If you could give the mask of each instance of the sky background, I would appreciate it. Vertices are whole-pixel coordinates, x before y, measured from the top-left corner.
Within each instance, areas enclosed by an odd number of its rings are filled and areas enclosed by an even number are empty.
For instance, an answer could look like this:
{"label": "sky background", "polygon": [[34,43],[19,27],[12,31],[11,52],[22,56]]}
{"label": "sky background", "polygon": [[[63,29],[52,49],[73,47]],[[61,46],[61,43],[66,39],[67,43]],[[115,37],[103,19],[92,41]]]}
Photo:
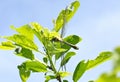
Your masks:
{"label": "sky background", "polygon": [[[71,21],[66,25],[67,30],[65,35],[74,34],[78,35],[83,38],[82,42],[78,44],[79,48],[81,48],[77,51],[77,55],[73,57],[67,66],[68,66],[68,71],[69,71],[73,72],[75,67],[79,61],[83,60],[83,59],[87,60],[88,59],[94,59],[100,52],[105,51],[112,51],[116,46],[120,45],[120,0],[80,0],[81,5],[79,9]],[[53,28],[52,20],[56,18],[60,11],[66,7],[69,4],[75,0],[0,0],[0,35],[10,35],[14,33],[9,27],[11,25],[18,27],[35,21],[40,23],[42,26],[47,27],[51,29]],[[13,54],[13,51],[6,51],[0,50],[0,82],[21,82],[18,71],[17,66],[19,64],[20,64],[24,61],[26,61],[22,58],[18,57]],[[113,62],[109,61],[102,64],[91,70],[87,71],[79,81],[80,82],[88,82],[89,80],[93,80],[98,78],[100,74],[107,71],[108,73],[112,68],[112,63]],[[28,82],[43,82],[43,74],[39,74],[36,73],[32,74],[28,80]],[[70,77],[66,78],[68,79],[72,82],[71,78]],[[1,38],[0,41],[2,41]]]}

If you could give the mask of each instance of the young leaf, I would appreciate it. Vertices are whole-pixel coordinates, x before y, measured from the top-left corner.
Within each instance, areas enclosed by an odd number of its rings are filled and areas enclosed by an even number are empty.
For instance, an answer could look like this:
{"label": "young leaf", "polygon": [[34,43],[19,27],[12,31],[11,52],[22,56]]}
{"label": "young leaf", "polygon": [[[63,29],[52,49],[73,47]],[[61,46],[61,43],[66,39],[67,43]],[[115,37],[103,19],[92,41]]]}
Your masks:
{"label": "young leaf", "polygon": [[33,40],[34,36],[33,38],[33,31],[30,25],[26,24],[26,25],[16,28],[13,26],[11,26],[11,30],[12,29],[16,31],[20,34],[25,36],[26,37],[31,40]]}
{"label": "young leaf", "polygon": [[19,72],[22,82],[26,82],[30,75],[30,70],[26,70],[24,66],[22,65],[20,66],[18,66]]}
{"label": "young leaf", "polygon": [[[19,56],[21,56],[29,59],[34,60],[34,55],[31,50],[24,48],[22,48],[20,52],[17,52],[15,49],[15,54]],[[18,48],[17,47],[17,49],[18,49]]]}
{"label": "young leaf", "polygon": [[67,22],[72,18],[79,7],[80,5],[79,1],[73,1],[75,2],[71,3],[71,5],[67,8],[66,9],[61,11],[59,14],[59,15],[56,20],[54,30],[57,32],[63,27],[64,23],[64,16],[66,18],[66,22]]}
{"label": "young leaf", "polygon": [[87,70],[88,70],[98,65],[111,58],[112,54],[112,52],[101,52],[103,53],[99,53],[101,54],[96,58],[93,60],[89,60],[88,63]]}
{"label": "young leaf", "polygon": [[44,63],[37,61],[29,61],[31,60],[24,62],[23,65],[25,66],[26,70],[31,70],[33,72],[46,72],[47,71],[47,67]]}
{"label": "young leaf", "polygon": [[73,81],[76,82],[79,80],[86,70],[88,63],[89,62],[85,63],[84,59],[83,61],[80,62],[75,69],[74,73],[73,74]]}
{"label": "young leaf", "polygon": [[43,31],[43,27],[39,24],[36,22],[32,22],[31,25],[32,28],[33,26],[33,32],[39,40],[41,42],[43,42],[45,35],[44,37]]}
{"label": "young leaf", "polygon": [[12,42],[8,41],[6,42],[1,42],[0,49],[9,50],[16,48],[15,47],[15,46]]}
{"label": "young leaf", "polygon": [[70,73],[68,72],[59,72],[60,76],[63,78],[70,75]]}
{"label": "young leaf", "polygon": [[16,45],[24,47],[28,49],[38,51],[38,48],[36,44],[31,40],[22,35],[16,34],[12,35],[14,36],[10,36],[6,37],[8,36],[4,37],[4,38],[8,40],[12,41],[16,43]]}
{"label": "young leaf", "polygon": [[63,59],[61,63],[61,66],[65,65],[69,60],[71,57],[75,55],[75,52],[68,52],[64,58]]}

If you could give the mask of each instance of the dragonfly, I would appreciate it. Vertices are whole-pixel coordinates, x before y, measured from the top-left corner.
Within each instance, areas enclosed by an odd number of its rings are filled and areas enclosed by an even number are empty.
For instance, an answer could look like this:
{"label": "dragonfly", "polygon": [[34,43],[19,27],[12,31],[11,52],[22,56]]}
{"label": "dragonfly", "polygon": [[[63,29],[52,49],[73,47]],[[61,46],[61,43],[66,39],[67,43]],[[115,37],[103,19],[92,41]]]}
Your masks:
{"label": "dragonfly", "polygon": [[63,40],[64,35],[65,35],[66,30],[66,26],[67,20],[66,22],[67,15],[67,11],[68,7],[66,7],[65,12],[63,15],[63,26],[61,30],[61,34],[60,37],[55,37],[51,40],[54,41],[58,41],[67,45],[77,50],[79,49],[77,46]]}
{"label": "dragonfly", "polygon": [[[67,20],[66,21],[67,15],[67,11],[68,7],[66,7],[65,12],[63,15],[63,28],[62,26],[60,37],[53,37],[52,41],[57,41],[61,42],[61,48],[63,43],[64,44],[65,44],[77,50],[79,49],[77,46],[68,42],[63,40],[63,38],[65,34],[66,30],[66,26]],[[61,60],[61,62],[64,58],[64,53],[62,53]],[[64,68],[66,72],[66,66],[65,64],[62,68],[63,71],[63,67]]]}

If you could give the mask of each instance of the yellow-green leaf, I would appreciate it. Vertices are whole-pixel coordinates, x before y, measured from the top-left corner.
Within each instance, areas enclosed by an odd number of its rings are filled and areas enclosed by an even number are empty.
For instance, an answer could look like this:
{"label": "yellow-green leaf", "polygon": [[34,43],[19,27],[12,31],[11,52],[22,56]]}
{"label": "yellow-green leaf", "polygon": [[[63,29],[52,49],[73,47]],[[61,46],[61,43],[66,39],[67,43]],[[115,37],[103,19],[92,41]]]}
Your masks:
{"label": "yellow-green leaf", "polygon": [[12,35],[14,36],[8,36],[4,37],[5,39],[15,42],[16,45],[24,47],[28,49],[38,51],[38,48],[36,44],[31,40],[22,35],[16,34]]}
{"label": "yellow-green leaf", "polygon": [[104,52],[100,53],[100,55],[96,58],[93,60],[89,60],[88,63],[87,70],[88,70],[102,63],[111,58],[112,54],[112,52],[107,51],[109,52]]}
{"label": "yellow-green leaf", "polygon": [[16,31],[20,34],[25,36],[26,37],[31,40],[35,39],[34,38],[33,35],[34,37],[33,31],[30,25],[27,24],[22,26],[17,28],[16,28],[13,26],[11,26],[11,30],[12,29]]}
{"label": "yellow-green leaf", "polygon": [[80,5],[79,1],[75,1],[71,3],[71,5],[64,10],[61,11],[58,16],[55,23],[55,26],[53,30],[55,30],[57,33],[64,25],[64,23],[66,23],[72,18],[79,7]]}
{"label": "yellow-green leaf", "polygon": [[0,47],[0,49],[9,50],[11,50],[15,48],[15,46],[12,42],[8,41],[6,42],[1,42]]}

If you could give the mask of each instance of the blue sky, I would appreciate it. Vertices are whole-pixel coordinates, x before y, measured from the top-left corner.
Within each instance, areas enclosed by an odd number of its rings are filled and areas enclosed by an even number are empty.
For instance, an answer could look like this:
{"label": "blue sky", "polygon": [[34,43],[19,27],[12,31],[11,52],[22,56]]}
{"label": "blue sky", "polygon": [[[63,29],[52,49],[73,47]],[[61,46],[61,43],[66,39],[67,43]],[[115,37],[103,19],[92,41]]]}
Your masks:
{"label": "blue sky", "polygon": [[[69,71],[73,71],[78,62],[83,59],[94,59],[100,52],[104,51],[113,50],[116,46],[120,45],[120,0],[80,0],[81,5],[79,9],[73,18],[67,25],[67,31],[66,35],[72,34],[76,34],[82,37],[82,42],[78,45],[80,49],[77,51],[77,55],[71,59],[70,63],[67,65]],[[10,30],[9,26],[12,25],[18,27],[31,22],[36,21],[40,23],[43,26],[47,27],[51,29],[53,27],[52,20],[56,18],[61,9],[65,8],[69,3],[75,0],[0,0],[0,35],[10,35],[14,33],[14,31]],[[18,69],[15,67],[19,64],[25,60],[14,55],[12,51],[6,51],[0,50],[0,82],[21,82],[21,81],[19,77]],[[86,82],[90,80],[98,78],[98,77],[101,73],[106,71],[110,71],[112,65],[110,60],[107,62],[85,73],[83,77],[78,81],[81,82]],[[45,77],[41,74],[32,74],[28,82],[43,82],[43,77]],[[68,79],[70,79],[70,82],[72,82],[72,81],[68,76]]]}

